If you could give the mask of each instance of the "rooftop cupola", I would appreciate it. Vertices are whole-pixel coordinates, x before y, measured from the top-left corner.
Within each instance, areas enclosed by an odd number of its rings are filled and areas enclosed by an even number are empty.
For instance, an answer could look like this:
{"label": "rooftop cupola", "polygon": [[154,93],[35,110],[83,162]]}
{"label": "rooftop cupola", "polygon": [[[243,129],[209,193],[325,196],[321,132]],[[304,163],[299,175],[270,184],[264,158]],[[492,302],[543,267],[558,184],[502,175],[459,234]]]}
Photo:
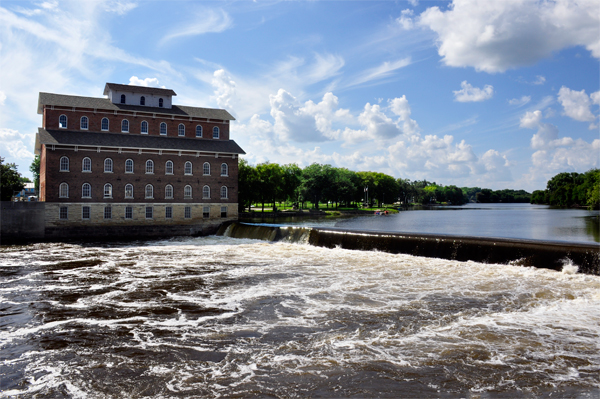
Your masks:
{"label": "rooftop cupola", "polygon": [[177,95],[173,90],[160,88],[119,84],[111,83],[106,83],[104,93],[112,103],[119,104],[158,108],[172,109],[172,97]]}

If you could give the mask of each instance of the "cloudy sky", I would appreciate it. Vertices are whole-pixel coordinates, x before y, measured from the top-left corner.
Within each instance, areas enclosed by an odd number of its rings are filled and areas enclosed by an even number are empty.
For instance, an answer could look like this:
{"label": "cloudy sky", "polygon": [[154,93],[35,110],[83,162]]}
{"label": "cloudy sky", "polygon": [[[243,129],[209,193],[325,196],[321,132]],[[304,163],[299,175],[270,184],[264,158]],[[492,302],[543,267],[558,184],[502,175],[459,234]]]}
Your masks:
{"label": "cloudy sky", "polygon": [[583,172],[600,164],[599,112],[600,96],[600,4],[599,0],[541,1],[528,0],[380,1],[202,1],[129,1],[125,0],[32,2],[3,0],[0,6],[0,155],[19,166],[19,171],[29,177],[36,129],[41,125],[41,115],[36,114],[39,91],[101,97],[106,82],[167,87],[176,91],[175,104],[225,108],[237,118],[231,127],[232,136],[248,154],[244,157],[252,164],[267,161],[305,166],[317,161],[358,171],[377,171],[412,180],[425,179],[447,185],[535,190],[544,188],[548,178],[562,171]]}

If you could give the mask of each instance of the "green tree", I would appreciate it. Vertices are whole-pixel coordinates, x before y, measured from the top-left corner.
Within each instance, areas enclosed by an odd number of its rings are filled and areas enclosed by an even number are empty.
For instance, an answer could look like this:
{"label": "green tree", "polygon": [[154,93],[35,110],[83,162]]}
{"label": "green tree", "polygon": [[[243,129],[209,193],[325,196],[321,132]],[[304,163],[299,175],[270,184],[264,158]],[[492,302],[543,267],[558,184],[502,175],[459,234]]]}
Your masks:
{"label": "green tree", "polygon": [[21,176],[17,170],[17,166],[13,163],[4,164],[4,158],[0,158],[0,174],[1,172],[0,181],[0,199],[3,201],[9,201],[14,193],[20,191],[24,188],[24,183],[20,180]]}
{"label": "green tree", "polygon": [[302,169],[298,165],[291,163],[293,164],[287,164],[282,166],[283,178],[283,191],[282,195],[285,200],[289,200],[292,202],[296,202],[298,199],[299,191],[302,180]]}
{"label": "green tree", "polygon": [[266,162],[257,165],[256,168],[258,175],[258,186],[259,192],[258,192],[262,206],[262,210],[264,213],[264,205],[267,201],[273,204],[273,210],[276,210],[275,202],[279,200],[283,199],[283,170],[279,164]]}
{"label": "green tree", "polygon": [[35,155],[35,156],[32,163],[29,168],[29,170],[33,173],[35,188],[36,192],[39,192],[39,186],[40,166],[40,159],[39,155]]}
{"label": "green tree", "polygon": [[250,208],[251,204],[259,200],[258,192],[259,188],[258,175],[256,168],[248,164],[246,160],[240,158],[238,169],[239,170],[238,177],[238,201],[240,209],[243,212],[246,208]]}

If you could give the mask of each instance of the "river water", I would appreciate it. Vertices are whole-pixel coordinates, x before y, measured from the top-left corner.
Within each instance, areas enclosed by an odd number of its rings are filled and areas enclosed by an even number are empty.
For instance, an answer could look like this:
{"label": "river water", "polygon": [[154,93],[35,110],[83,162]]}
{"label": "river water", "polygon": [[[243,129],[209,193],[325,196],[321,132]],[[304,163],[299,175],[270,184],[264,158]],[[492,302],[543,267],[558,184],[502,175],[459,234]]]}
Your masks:
{"label": "river water", "polygon": [[600,397],[600,277],[575,273],[577,266],[566,264],[562,272],[505,265],[493,265],[381,253],[312,247],[301,242],[269,242],[213,236],[120,244],[40,244],[0,249],[0,397],[37,398],[303,398],[307,397],[360,398],[368,397],[445,398],[507,398],[522,397],[596,398]]}

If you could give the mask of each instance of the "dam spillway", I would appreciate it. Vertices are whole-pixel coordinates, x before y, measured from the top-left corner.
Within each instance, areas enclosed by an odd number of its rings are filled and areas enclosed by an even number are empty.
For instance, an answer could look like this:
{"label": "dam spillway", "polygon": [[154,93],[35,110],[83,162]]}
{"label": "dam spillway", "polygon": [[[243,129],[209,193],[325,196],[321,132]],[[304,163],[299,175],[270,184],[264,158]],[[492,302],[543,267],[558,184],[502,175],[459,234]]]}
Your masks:
{"label": "dam spillway", "polygon": [[600,275],[600,248],[598,244],[575,243],[551,241],[445,235],[437,234],[382,232],[363,230],[352,230],[330,227],[326,228],[316,227],[299,227],[235,222],[221,226],[217,234],[237,238],[259,239],[269,241],[303,242],[315,246],[330,248],[339,248],[355,250],[373,250],[397,254],[401,253],[410,255],[462,261],[472,261],[493,264],[509,264],[561,270],[565,265],[570,263],[578,267],[579,272],[587,274]]}

